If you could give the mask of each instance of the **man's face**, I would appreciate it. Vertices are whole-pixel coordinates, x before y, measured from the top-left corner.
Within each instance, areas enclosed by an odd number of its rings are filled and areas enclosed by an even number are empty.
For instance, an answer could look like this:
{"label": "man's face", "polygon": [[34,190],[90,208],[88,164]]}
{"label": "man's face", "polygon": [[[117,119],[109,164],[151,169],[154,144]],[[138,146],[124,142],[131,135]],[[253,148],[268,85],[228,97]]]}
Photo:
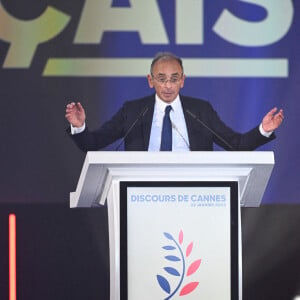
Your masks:
{"label": "man's face", "polygon": [[154,88],[159,98],[165,102],[170,103],[175,100],[175,99],[179,93],[180,89],[184,86],[184,81],[185,77],[182,72],[183,72],[179,64],[176,60],[159,60],[154,64],[153,68],[152,73],[147,76],[150,88]]}

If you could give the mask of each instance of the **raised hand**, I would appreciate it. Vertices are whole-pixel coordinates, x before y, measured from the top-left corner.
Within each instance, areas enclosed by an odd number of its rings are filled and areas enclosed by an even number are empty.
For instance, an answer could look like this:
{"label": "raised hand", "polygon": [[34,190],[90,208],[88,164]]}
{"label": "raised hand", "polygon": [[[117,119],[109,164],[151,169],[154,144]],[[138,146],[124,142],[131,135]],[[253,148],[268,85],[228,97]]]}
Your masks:
{"label": "raised hand", "polygon": [[85,111],[83,107],[80,102],[74,103],[76,102],[72,102],[72,103],[67,104],[66,108],[66,112],[65,117],[68,121],[74,127],[80,127],[84,125],[86,117]]}
{"label": "raised hand", "polygon": [[268,132],[273,131],[279,127],[284,119],[283,111],[281,108],[277,113],[277,108],[275,107],[267,113],[264,117],[262,121],[262,126],[264,130],[264,131]]}

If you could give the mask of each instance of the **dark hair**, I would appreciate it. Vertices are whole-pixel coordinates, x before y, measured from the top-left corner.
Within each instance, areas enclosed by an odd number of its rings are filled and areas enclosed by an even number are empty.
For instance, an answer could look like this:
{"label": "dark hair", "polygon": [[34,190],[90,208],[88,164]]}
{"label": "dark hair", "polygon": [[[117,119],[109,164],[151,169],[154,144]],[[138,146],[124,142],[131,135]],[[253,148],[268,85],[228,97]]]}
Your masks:
{"label": "dark hair", "polygon": [[159,60],[163,60],[167,61],[170,60],[174,60],[178,62],[182,70],[182,74],[183,72],[183,66],[182,59],[174,54],[170,52],[158,52],[153,59],[151,65],[150,70],[151,76],[152,74],[153,68],[156,62],[161,61]]}

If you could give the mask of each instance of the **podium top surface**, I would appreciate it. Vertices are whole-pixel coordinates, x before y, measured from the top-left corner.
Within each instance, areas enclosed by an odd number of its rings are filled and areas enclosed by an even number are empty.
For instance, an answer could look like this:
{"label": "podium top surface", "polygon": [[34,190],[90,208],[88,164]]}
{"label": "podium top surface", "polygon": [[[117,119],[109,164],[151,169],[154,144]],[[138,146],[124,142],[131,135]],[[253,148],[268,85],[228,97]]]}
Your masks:
{"label": "podium top surface", "polygon": [[108,151],[92,151],[87,153],[86,158],[90,164],[101,164],[105,165],[109,164],[113,165],[122,164],[144,165],[155,163],[165,165],[173,165],[202,164],[206,165],[211,164],[217,165],[219,164],[223,165],[242,164],[252,165],[253,164],[274,164],[274,154],[270,151],[258,152],[260,151],[231,151],[233,152],[225,151],[207,151],[175,152],[150,152],[134,151],[130,152],[120,151],[116,152]]}

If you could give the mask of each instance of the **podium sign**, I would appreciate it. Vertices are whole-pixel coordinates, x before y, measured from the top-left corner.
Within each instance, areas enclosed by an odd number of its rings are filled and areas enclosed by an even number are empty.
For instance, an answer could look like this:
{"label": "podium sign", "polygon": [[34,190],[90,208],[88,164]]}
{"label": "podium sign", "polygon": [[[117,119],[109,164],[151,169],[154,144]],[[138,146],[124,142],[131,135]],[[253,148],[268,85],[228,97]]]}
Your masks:
{"label": "podium sign", "polygon": [[120,212],[121,260],[121,285],[120,300],[182,299],[183,295],[187,299],[211,299],[238,300],[238,193],[238,182],[153,182],[149,183],[135,182],[121,182]]}
{"label": "podium sign", "polygon": [[[110,300],[137,299],[176,299],[181,292],[185,299],[194,299],[194,293],[199,293],[206,299],[216,299],[218,296],[207,296],[213,290],[201,286],[202,281],[218,290],[220,284],[224,293],[221,299],[242,299],[242,270],[240,209],[235,210],[235,206],[259,206],[274,165],[274,156],[272,152],[88,152],[83,167],[76,190],[70,197],[70,207],[89,207],[107,202],[109,226],[110,268]],[[215,199],[215,206],[201,206],[206,193],[208,198]],[[163,255],[163,251],[177,250],[186,252],[181,256],[170,254]],[[137,276],[147,287],[135,283],[131,276]],[[148,289],[149,296],[141,297],[143,289]],[[178,266],[184,257],[186,263],[184,269]],[[146,268],[154,267],[150,272],[142,271],[142,265]],[[238,242],[234,244],[235,236],[238,236]],[[124,265],[127,271],[124,276],[123,270]],[[233,231],[232,222],[237,225]],[[147,215],[151,210],[151,220]],[[124,262],[124,252],[128,256]],[[236,293],[236,285],[238,285],[238,297]],[[130,222],[124,226],[125,219]],[[124,184],[128,184],[124,193]],[[145,255],[143,259],[136,255]],[[119,283],[122,277],[122,289]],[[225,281],[216,283],[216,279]],[[158,199],[169,200],[157,202]],[[123,242],[120,245],[120,235]],[[188,241],[193,241],[192,247]],[[235,200],[231,197],[236,194]],[[150,201],[152,207],[148,207]],[[120,266],[122,260],[122,271]]]}

